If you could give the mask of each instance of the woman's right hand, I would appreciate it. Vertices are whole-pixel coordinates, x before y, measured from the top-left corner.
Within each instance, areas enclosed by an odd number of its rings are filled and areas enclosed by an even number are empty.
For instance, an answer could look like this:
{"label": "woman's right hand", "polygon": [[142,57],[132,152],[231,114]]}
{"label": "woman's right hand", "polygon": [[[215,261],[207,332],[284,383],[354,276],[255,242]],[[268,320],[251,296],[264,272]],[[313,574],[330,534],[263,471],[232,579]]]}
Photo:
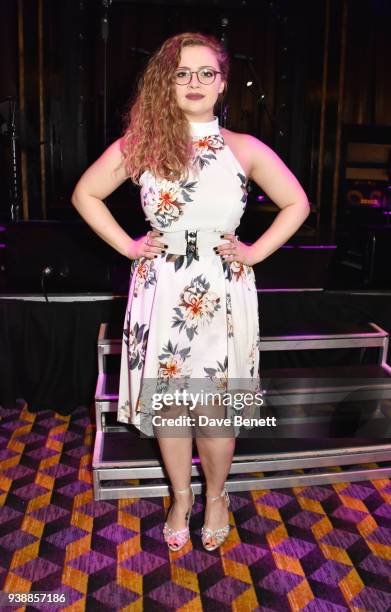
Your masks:
{"label": "woman's right hand", "polygon": [[160,254],[165,254],[165,250],[168,246],[156,240],[157,237],[162,235],[162,233],[158,231],[154,230],[149,230],[146,235],[143,236],[138,239],[134,239],[133,242],[131,252],[129,256],[130,259],[138,259],[142,257],[150,259],[156,258]]}

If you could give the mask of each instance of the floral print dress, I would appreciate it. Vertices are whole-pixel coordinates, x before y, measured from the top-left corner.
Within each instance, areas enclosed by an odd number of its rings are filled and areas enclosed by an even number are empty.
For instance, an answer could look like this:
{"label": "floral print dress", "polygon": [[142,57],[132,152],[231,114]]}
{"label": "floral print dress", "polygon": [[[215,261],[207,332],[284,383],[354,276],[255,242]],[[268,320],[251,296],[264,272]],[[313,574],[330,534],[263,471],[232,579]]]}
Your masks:
{"label": "floral print dress", "polygon": [[[197,390],[203,386],[223,390],[240,387],[256,392],[260,389],[259,372],[259,329],[257,293],[253,268],[237,262],[226,262],[210,248],[210,253],[197,256],[197,251],[180,254],[169,251],[153,259],[143,257],[132,262],[129,295],[123,331],[118,410],[118,421],[136,425],[145,435],[153,435],[151,417],[155,414],[150,395],[144,390],[163,393],[171,389],[170,384],[176,381],[196,381]],[[193,162],[185,181],[158,180],[147,170],[141,177],[141,203],[146,217],[152,228],[166,233],[190,230],[205,231],[218,229],[219,233],[235,233],[246,205],[246,178],[242,168],[221,135],[217,118],[210,122],[190,124],[194,149]],[[235,426],[235,436],[240,432]]]}

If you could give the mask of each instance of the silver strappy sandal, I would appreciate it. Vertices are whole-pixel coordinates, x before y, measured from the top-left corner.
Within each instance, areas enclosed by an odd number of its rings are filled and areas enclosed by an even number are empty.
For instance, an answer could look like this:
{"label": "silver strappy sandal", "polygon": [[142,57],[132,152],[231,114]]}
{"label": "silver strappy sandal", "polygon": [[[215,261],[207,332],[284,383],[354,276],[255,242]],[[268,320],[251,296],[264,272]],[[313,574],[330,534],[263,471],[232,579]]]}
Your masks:
{"label": "silver strappy sandal", "polygon": [[[228,536],[230,531],[230,526],[228,523],[226,526],[213,530],[204,526],[202,527],[201,532],[202,543],[204,547],[207,551],[212,551],[216,549],[224,543]],[[220,495],[213,497],[207,496],[209,501],[216,501],[224,496],[227,507],[229,507],[230,501],[228,493],[225,488],[224,488]],[[208,544],[208,542],[213,539],[217,542],[214,544]]]}
{"label": "silver strappy sandal", "polygon": [[178,530],[175,530],[168,525],[167,520],[165,523],[163,529],[163,537],[169,548],[171,550],[175,552],[181,550],[186,544],[190,540],[189,523],[192,507],[194,503],[195,498],[193,489],[190,486],[185,489],[179,490],[172,489],[174,493],[184,494],[189,492],[190,489],[192,496],[192,503],[190,507],[187,511],[185,517],[186,527]]}

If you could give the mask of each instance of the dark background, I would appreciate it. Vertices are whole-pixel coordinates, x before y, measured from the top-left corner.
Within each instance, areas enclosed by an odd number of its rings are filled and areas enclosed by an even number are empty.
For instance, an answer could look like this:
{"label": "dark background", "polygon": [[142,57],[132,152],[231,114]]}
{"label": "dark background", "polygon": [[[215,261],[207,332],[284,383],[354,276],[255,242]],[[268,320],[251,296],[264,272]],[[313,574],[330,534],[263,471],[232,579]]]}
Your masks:
{"label": "dark background", "polygon": [[[18,103],[17,126],[22,220],[70,220],[79,216],[70,203],[70,195],[79,176],[121,132],[123,114],[134,93],[137,78],[149,55],[131,48],[153,52],[167,37],[183,31],[198,31],[225,37],[233,61],[226,102],[228,128],[253,134],[271,146],[299,178],[312,204],[312,212],[299,235],[333,240],[345,204],[341,195],[341,169],[344,131],[347,126],[391,126],[391,83],[389,77],[391,3],[387,0],[275,0],[153,1],[115,0],[111,3],[97,0],[17,0],[0,0],[0,43],[0,115],[6,115],[5,96],[16,96]],[[143,225],[136,189],[128,182],[107,200],[113,213],[130,231]],[[9,140],[3,133],[0,148],[0,221],[9,221]],[[257,201],[259,190],[254,185],[246,214],[273,211],[266,203]],[[237,54],[253,57],[258,86],[247,61],[232,57]],[[107,123],[104,127],[104,102],[107,95]],[[108,20],[108,34],[102,24],[105,16]],[[254,80],[253,88],[245,87],[248,80]],[[105,83],[105,48],[107,58]]]}
{"label": "dark background", "polygon": [[[122,324],[131,264],[91,232],[69,201],[79,175],[122,133],[122,116],[133,97],[138,77],[151,53],[169,36],[185,31],[199,31],[224,38],[233,61],[225,107],[227,128],[253,134],[273,148],[299,178],[311,202],[311,214],[292,240],[255,268],[262,335],[303,334],[334,323],[348,333],[351,325],[373,321],[391,333],[390,296],[391,203],[386,198],[391,181],[391,85],[389,77],[391,2],[387,0],[160,0],[0,0],[0,295],[0,359],[3,372],[0,402],[5,405],[25,396],[33,410],[48,405],[67,412],[93,399],[96,377],[96,341],[101,321]],[[129,181],[107,199],[110,210],[132,237],[146,229],[137,189]],[[260,189],[252,185],[239,233],[242,240],[255,240],[276,214],[276,207],[266,199],[259,201]],[[21,209],[18,223],[11,216],[12,182],[8,101],[16,101],[16,127],[17,197]],[[100,292],[121,298],[112,300],[51,303],[53,292],[70,294]],[[20,292],[50,295],[45,303],[17,299]],[[364,202],[348,204],[348,191],[356,189]],[[366,206],[364,200],[374,203],[376,189],[382,204]],[[50,266],[52,276],[43,276]]]}

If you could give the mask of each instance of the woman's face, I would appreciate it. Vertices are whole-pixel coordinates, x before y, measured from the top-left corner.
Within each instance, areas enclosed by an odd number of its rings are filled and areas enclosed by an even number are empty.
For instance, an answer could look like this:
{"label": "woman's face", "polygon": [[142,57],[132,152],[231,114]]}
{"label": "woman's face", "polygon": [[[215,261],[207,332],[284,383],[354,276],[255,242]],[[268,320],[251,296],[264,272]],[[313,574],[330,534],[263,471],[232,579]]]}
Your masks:
{"label": "woman's face", "polygon": [[[185,114],[188,120],[194,122],[211,121],[213,118],[213,109],[219,94],[223,92],[224,88],[224,82],[221,77],[221,74],[216,74],[215,81],[209,84],[204,84],[199,82],[196,74],[192,73],[190,83],[183,85],[179,84],[175,84],[176,99],[179,107]],[[220,71],[217,58],[213,50],[209,47],[201,45],[195,46],[187,46],[182,49],[179,63],[177,70],[189,70],[195,73],[202,68],[208,68]]]}

